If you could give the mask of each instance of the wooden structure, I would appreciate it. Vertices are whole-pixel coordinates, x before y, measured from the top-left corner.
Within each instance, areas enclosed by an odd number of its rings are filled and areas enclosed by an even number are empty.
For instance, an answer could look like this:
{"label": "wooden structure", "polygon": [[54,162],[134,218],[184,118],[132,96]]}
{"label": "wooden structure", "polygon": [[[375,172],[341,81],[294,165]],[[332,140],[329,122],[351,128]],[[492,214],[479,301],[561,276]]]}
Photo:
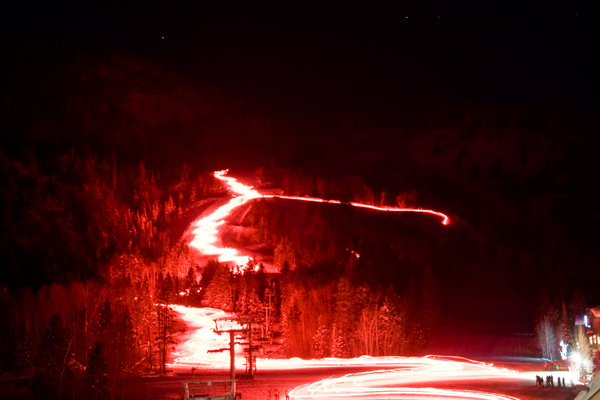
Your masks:
{"label": "wooden structure", "polygon": [[232,389],[231,384],[232,384],[231,380],[214,380],[212,381],[201,381],[185,382],[183,383],[184,389],[184,399],[207,400],[235,400],[235,393]]}

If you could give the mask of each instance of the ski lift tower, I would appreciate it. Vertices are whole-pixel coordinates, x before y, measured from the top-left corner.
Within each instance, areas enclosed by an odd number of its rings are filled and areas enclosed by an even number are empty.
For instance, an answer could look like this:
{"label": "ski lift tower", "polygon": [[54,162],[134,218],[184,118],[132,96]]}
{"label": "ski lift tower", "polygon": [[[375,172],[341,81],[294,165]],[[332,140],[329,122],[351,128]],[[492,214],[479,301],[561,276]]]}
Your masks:
{"label": "ski lift tower", "polygon": [[[231,395],[233,399],[236,394],[236,385],[235,362],[235,334],[242,334],[247,332],[247,329],[242,327],[240,328],[223,329],[219,329],[217,322],[218,320],[215,320],[215,333],[220,334],[229,333],[230,339],[230,344],[229,348],[230,356],[230,371],[231,391]],[[236,322],[240,325],[237,318],[224,318],[218,321],[228,321]],[[228,349],[220,349],[215,351],[225,351]]]}
{"label": "ski lift tower", "polygon": [[[235,334],[245,335],[242,339],[248,341],[238,342],[244,346],[244,350],[246,362],[246,373],[245,378],[253,379],[256,370],[256,366],[255,362],[256,358],[255,353],[261,349],[261,344],[256,345],[256,341],[263,342],[267,339],[258,334],[259,338],[253,338],[253,325],[261,325],[261,321],[256,320],[248,316],[235,316],[216,319],[214,332],[218,334],[229,333],[229,347],[225,348],[208,350],[208,352],[217,352],[230,351],[230,380],[224,380],[196,382],[184,382],[185,399],[199,398],[209,400],[231,400],[238,399],[235,368]],[[223,388],[230,387],[230,395],[216,396],[205,393],[212,389]],[[224,322],[228,321],[232,323],[229,328],[220,328],[218,322]],[[197,395],[198,391],[204,394]]]}

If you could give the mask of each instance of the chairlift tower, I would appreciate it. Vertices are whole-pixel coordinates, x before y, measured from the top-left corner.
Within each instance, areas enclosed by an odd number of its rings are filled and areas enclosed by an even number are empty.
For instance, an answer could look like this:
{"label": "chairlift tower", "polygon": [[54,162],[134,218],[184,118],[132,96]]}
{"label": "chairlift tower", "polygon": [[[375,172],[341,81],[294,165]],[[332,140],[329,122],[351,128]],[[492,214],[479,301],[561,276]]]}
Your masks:
{"label": "chairlift tower", "polygon": [[[255,335],[253,331],[259,325],[264,329],[263,323],[248,316],[237,316],[231,317],[216,319],[214,332],[218,334],[229,334],[229,347],[209,350],[210,353],[217,352],[229,351],[230,355],[230,380],[224,381],[188,382],[184,383],[185,393],[185,398],[190,399],[198,396],[193,394],[199,391],[206,391],[210,388],[220,387],[225,388],[230,387],[230,394],[225,396],[220,396],[200,395],[201,398],[220,400],[236,399],[237,392],[235,362],[235,354],[236,334],[244,335],[241,342],[237,343],[244,346],[243,350],[245,354],[246,364],[246,374],[241,377],[252,380],[256,372],[256,353],[263,346],[259,343],[268,340],[259,332]],[[218,321],[227,321],[234,322],[236,326],[229,329],[223,329],[219,328]]]}
{"label": "chairlift tower", "polygon": [[265,296],[267,299],[267,304],[264,308],[265,310],[265,337],[270,340],[271,336],[271,320],[273,312],[273,307],[272,302],[274,295],[274,289],[268,286],[265,291]]}
{"label": "chairlift tower", "polygon": [[[236,392],[236,385],[235,362],[235,334],[244,333],[248,330],[244,328],[238,329],[230,329],[220,330],[217,323],[217,320],[215,320],[215,333],[220,334],[225,333],[229,333],[230,339],[230,345],[228,350],[227,348],[221,349],[213,350],[213,352],[229,350],[230,354],[230,371],[231,391],[231,395],[233,399]],[[229,318],[225,319],[219,319],[224,320],[237,321],[237,319],[233,318]]]}

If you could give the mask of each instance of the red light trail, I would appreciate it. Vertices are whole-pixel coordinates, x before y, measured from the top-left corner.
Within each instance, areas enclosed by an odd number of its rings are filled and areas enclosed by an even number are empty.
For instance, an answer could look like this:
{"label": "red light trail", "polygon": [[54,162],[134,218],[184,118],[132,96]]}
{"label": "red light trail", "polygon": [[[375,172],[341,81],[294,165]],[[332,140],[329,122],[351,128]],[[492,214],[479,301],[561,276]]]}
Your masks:
{"label": "red light trail", "polygon": [[241,184],[234,178],[226,176],[227,170],[214,172],[214,176],[227,184],[230,190],[236,194],[230,201],[219,207],[210,214],[199,219],[193,223],[193,233],[194,237],[189,245],[197,249],[203,254],[209,256],[217,256],[218,262],[233,262],[237,265],[244,265],[248,263],[250,257],[241,255],[237,249],[229,248],[221,246],[219,230],[225,223],[225,219],[230,215],[233,210],[251,200],[262,197],[261,195],[251,187]]}
{"label": "red light trail", "polygon": [[[450,221],[449,217],[443,213],[428,209],[410,208],[388,207],[382,207],[356,202],[347,203],[353,207],[369,209],[378,211],[391,212],[420,213],[433,215],[442,219],[442,225],[448,225]],[[338,200],[327,200],[318,198],[295,196],[271,195],[265,195],[264,197],[287,199],[332,204],[342,204],[342,202]]]}
{"label": "red light trail", "polygon": [[349,374],[335,378],[330,378],[309,384],[300,386],[292,390],[290,397],[294,399],[345,399],[349,398],[370,399],[380,398],[391,399],[441,399],[516,400],[516,398],[499,394],[470,390],[447,389],[426,387],[412,387],[408,385],[471,380],[514,379],[516,372],[494,367],[490,365],[463,359],[425,357],[421,358],[407,357],[393,357],[401,367],[389,370],[382,370]]}
{"label": "red light trail", "polygon": [[[519,400],[505,395],[469,390],[416,387],[410,385],[442,382],[455,382],[481,380],[524,379],[534,381],[530,373],[521,373],[462,358],[442,357],[374,357],[364,356],[351,359],[328,358],[316,360],[257,358],[256,365],[259,370],[285,371],[304,369],[353,368],[387,368],[381,370],[348,374],[340,377],[326,379],[293,389],[290,393],[291,399],[399,399]],[[263,194],[227,175],[227,170],[214,172],[214,176],[225,183],[234,195],[230,200],[193,224],[193,240],[188,244],[208,256],[216,256],[220,262],[233,262],[239,265],[246,265],[250,258],[241,254],[239,250],[222,246],[220,232],[234,209],[258,198],[272,198],[333,204],[343,204],[338,200],[325,200],[319,198]],[[229,355],[213,351],[229,347],[228,336],[215,334],[215,320],[232,315],[220,310],[196,308],[172,305],[172,307],[188,325],[196,330],[190,339],[180,345],[175,360],[168,366],[175,370],[188,370],[194,368],[217,370],[229,369]],[[448,216],[438,211],[414,208],[380,207],[351,201],[350,206],[386,212],[404,212],[428,214],[440,218],[443,225],[448,225],[450,221]],[[240,345],[235,345],[236,365],[243,365],[245,356]]]}
{"label": "red light trail", "polygon": [[[413,399],[426,400],[437,399],[470,400],[519,400],[506,395],[473,390],[456,389],[458,386],[477,382],[488,383],[492,381],[506,382],[506,386],[517,380],[525,380],[534,384],[533,373],[521,373],[492,365],[459,357],[440,357],[436,356],[418,357],[377,357],[364,356],[350,359],[331,358],[312,360],[305,360],[297,358],[285,359],[272,359],[260,358],[256,360],[258,371],[293,371],[315,369],[348,368],[379,368],[374,371],[347,374],[296,387],[290,393],[290,399],[384,399]],[[219,335],[214,332],[215,321],[232,315],[221,310],[170,305],[188,325],[196,330],[189,340],[179,345],[179,351],[173,354],[177,357],[168,367],[176,371],[183,371],[195,368],[199,370],[229,370],[229,354],[212,351],[228,347],[228,335]],[[244,366],[244,355],[242,347],[236,344],[236,366]],[[440,384],[451,386],[452,390],[438,387],[421,387],[425,385],[441,386]]]}
{"label": "red light trail", "polygon": [[[290,200],[322,203],[329,204],[343,204],[338,200],[328,200],[310,197],[290,196],[261,194],[251,186],[244,185],[232,177],[227,176],[227,170],[214,172],[214,177],[224,182],[235,195],[230,201],[219,207],[210,214],[195,221],[193,225],[193,238],[189,245],[197,249],[203,254],[209,256],[216,256],[219,262],[233,262],[238,265],[246,265],[250,257],[241,255],[238,249],[222,247],[219,232],[220,228],[226,224],[225,220],[235,208],[242,206],[249,201],[261,198],[278,198]],[[428,209],[389,207],[380,207],[356,202],[352,202],[348,204],[354,207],[386,212],[396,212],[428,214],[440,218],[443,225],[448,225],[450,221],[449,217],[443,213]]]}

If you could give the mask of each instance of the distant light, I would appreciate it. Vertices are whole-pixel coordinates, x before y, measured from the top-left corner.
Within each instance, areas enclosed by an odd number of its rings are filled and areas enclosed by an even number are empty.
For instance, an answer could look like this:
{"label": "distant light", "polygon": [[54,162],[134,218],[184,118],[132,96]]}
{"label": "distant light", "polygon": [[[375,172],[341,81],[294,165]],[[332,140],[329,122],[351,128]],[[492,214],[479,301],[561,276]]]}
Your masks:
{"label": "distant light", "polygon": [[568,346],[562,339],[560,342],[560,348],[561,348],[560,352],[562,360],[566,360],[567,358],[568,350]]}
{"label": "distant light", "polygon": [[589,328],[589,326],[590,328],[588,319],[587,315],[584,315],[584,325]]}
{"label": "distant light", "polygon": [[347,250],[358,259],[360,258],[360,254],[353,250],[347,249],[345,250]]}
{"label": "distant light", "polygon": [[571,356],[572,361],[576,363],[580,363],[581,361],[581,357],[579,353],[577,352],[573,352]]}

